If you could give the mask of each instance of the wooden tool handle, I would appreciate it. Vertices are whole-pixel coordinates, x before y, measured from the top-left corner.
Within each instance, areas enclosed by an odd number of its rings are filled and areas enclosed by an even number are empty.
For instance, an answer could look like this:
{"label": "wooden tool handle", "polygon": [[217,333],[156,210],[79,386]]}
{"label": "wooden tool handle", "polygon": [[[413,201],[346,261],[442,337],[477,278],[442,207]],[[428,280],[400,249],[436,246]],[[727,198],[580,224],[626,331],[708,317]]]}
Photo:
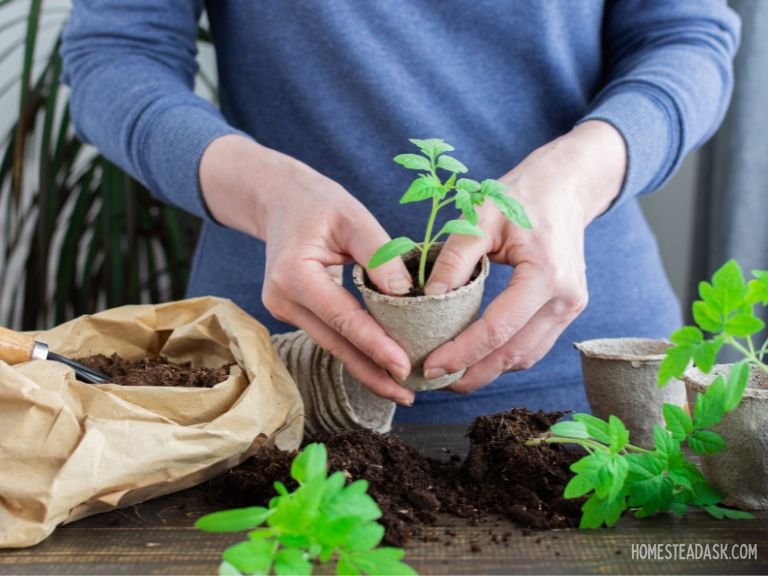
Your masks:
{"label": "wooden tool handle", "polygon": [[33,350],[35,346],[35,342],[33,338],[6,328],[0,327],[0,360],[4,361],[9,364],[16,364],[31,359]]}

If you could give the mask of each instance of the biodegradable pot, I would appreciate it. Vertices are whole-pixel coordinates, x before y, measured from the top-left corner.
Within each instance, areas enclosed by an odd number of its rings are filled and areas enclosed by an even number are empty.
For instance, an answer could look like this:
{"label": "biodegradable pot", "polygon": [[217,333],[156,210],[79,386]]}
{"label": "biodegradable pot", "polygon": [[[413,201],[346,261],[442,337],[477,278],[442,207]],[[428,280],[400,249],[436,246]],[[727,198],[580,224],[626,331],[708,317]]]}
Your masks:
{"label": "biodegradable pot", "polygon": [[[719,453],[702,456],[702,471],[709,483],[723,494],[726,504],[748,510],[768,510],[768,374],[753,368],[741,404],[734,410],[726,414],[720,423],[710,429],[722,436],[726,443],[726,449]],[[695,406],[697,395],[704,392],[718,374],[726,378],[731,365],[716,365],[708,375],[695,368],[689,369],[683,376],[690,406]]]}
{"label": "biodegradable pot", "polygon": [[273,335],[270,340],[296,383],[305,408],[305,432],[312,437],[321,432],[336,433],[353,429],[369,429],[382,433],[390,431],[396,407],[393,402],[376,396],[349,375],[340,362],[319,346],[303,331]]}
{"label": "biodegradable pot", "polygon": [[665,423],[662,412],[663,403],[685,406],[685,387],[681,381],[673,380],[661,389],[657,384],[657,374],[666,351],[671,345],[668,341],[639,338],[608,338],[584,341],[574,345],[580,351],[583,378],[586,393],[593,415],[605,419],[612,415],[619,417],[631,432],[630,441],[635,444],[647,448],[653,447],[653,427],[657,424],[663,427]]}
{"label": "biodegradable pot", "polygon": [[[368,310],[384,329],[408,354],[412,367],[410,376],[401,383],[404,387],[417,391],[431,390],[445,387],[456,381],[463,375],[464,371],[449,374],[430,380],[425,378],[423,372],[423,362],[431,352],[443,344],[453,339],[468,327],[476,318],[481,304],[485,282],[489,269],[489,259],[484,255],[470,282],[461,288],[441,295],[405,296],[393,296],[382,294],[372,287],[363,268],[356,264],[353,270],[353,281],[363,296]],[[417,248],[402,256],[406,265],[417,262],[421,252]],[[434,262],[442,246],[441,242],[430,247],[428,258],[430,262]]]}

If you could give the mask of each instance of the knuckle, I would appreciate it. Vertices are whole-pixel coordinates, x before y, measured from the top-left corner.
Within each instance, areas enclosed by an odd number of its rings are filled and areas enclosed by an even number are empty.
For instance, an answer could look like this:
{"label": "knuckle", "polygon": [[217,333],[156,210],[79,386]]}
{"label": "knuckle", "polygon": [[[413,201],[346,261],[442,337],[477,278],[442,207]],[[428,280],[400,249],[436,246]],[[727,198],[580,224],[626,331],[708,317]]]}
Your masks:
{"label": "knuckle", "polygon": [[287,313],[284,299],[280,297],[278,292],[274,291],[271,287],[265,286],[262,292],[262,302],[269,313],[279,321],[283,321],[287,320]]}
{"label": "knuckle", "polygon": [[509,340],[510,336],[508,329],[503,322],[489,322],[485,321],[486,327],[486,341],[489,347],[495,350],[505,344]]}
{"label": "knuckle", "polygon": [[561,316],[570,317],[578,315],[586,308],[588,301],[588,296],[587,291],[581,288],[574,288],[561,295],[556,304],[556,313]]}
{"label": "knuckle", "polygon": [[356,334],[355,327],[360,325],[359,313],[362,310],[343,310],[330,314],[328,320],[328,324],[332,329],[351,340],[353,335]]}

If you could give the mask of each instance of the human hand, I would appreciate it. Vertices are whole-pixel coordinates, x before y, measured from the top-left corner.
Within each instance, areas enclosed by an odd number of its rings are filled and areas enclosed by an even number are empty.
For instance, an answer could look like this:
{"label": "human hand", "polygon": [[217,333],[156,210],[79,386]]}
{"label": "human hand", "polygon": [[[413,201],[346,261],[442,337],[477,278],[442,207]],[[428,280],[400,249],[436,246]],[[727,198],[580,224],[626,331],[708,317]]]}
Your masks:
{"label": "human hand", "polygon": [[459,235],[451,235],[442,250],[426,286],[426,294],[438,294],[464,286],[483,253],[493,261],[515,266],[507,288],[491,303],[480,318],[452,341],[435,350],[424,363],[426,377],[432,379],[467,368],[465,375],[450,388],[457,392],[468,393],[489,383],[506,371],[529,369],[548,352],[562,332],[585,309],[588,299],[584,254],[584,232],[587,225],[607,208],[620,190],[626,168],[626,146],[622,137],[611,125],[600,121],[588,121],[574,128],[571,132],[536,150],[500,180],[509,186],[509,194],[524,205],[532,223],[533,230],[523,230],[513,225],[488,203],[480,207],[480,225],[485,233],[483,238]]}
{"label": "human hand", "polygon": [[[409,357],[341,285],[341,265],[354,261],[365,264],[377,248],[390,238],[366,208],[339,185],[298,161],[239,136],[225,136],[214,141],[204,153],[200,168],[201,187],[209,210],[220,223],[266,241],[266,266],[262,296],[263,303],[275,318],[302,328],[321,346],[342,362],[351,375],[376,394],[404,405],[412,404],[415,393],[400,386],[392,377],[404,380],[410,371]],[[370,271],[369,276],[381,291],[392,294],[406,294],[413,283],[400,258]]]}

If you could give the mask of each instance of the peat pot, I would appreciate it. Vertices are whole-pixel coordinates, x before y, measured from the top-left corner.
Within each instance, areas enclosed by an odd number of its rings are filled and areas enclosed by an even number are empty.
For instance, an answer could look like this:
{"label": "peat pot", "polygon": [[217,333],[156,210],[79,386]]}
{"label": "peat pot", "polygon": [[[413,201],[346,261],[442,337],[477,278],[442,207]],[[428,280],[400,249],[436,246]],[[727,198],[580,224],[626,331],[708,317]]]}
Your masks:
{"label": "peat pot", "polygon": [[340,362],[318,345],[303,330],[274,335],[270,338],[278,354],[296,383],[304,405],[305,413],[305,432],[312,437],[320,432],[337,433],[347,430],[367,428],[382,433],[390,432],[396,406],[394,402],[378,397],[349,375]]}
{"label": "peat pot", "polygon": [[[710,429],[722,436],[726,444],[725,450],[719,453],[701,456],[703,474],[710,483],[722,493],[726,504],[748,510],[768,510],[768,374],[753,368],[748,385],[740,405],[734,410],[726,414],[720,423]],[[697,395],[704,392],[717,375],[727,376],[731,365],[716,365],[708,375],[695,368],[689,369],[683,377],[686,387],[689,405],[694,407]]]}
{"label": "peat pot", "polygon": [[663,403],[685,406],[685,387],[680,380],[672,380],[662,389],[657,384],[657,374],[666,351],[671,345],[668,341],[639,338],[606,338],[585,341],[574,344],[581,354],[582,373],[586,393],[593,415],[607,420],[610,415],[615,415],[623,421],[631,433],[630,439],[633,444],[648,448],[653,447],[653,427],[658,424],[663,427],[665,423],[662,412]]}
{"label": "peat pot", "polygon": [[[430,380],[426,379],[423,373],[423,362],[433,350],[456,337],[476,319],[481,304],[485,282],[489,269],[489,259],[484,255],[468,284],[456,290],[441,295],[393,296],[382,294],[375,289],[367,278],[365,270],[357,264],[353,270],[353,280],[363,297],[368,311],[384,329],[408,354],[412,367],[410,376],[401,383],[404,387],[417,391],[431,390],[445,387],[456,381],[463,375],[464,371],[449,374]],[[417,262],[420,254],[416,248],[402,257],[406,265]],[[443,245],[439,242],[430,248],[429,261],[433,263]]]}

